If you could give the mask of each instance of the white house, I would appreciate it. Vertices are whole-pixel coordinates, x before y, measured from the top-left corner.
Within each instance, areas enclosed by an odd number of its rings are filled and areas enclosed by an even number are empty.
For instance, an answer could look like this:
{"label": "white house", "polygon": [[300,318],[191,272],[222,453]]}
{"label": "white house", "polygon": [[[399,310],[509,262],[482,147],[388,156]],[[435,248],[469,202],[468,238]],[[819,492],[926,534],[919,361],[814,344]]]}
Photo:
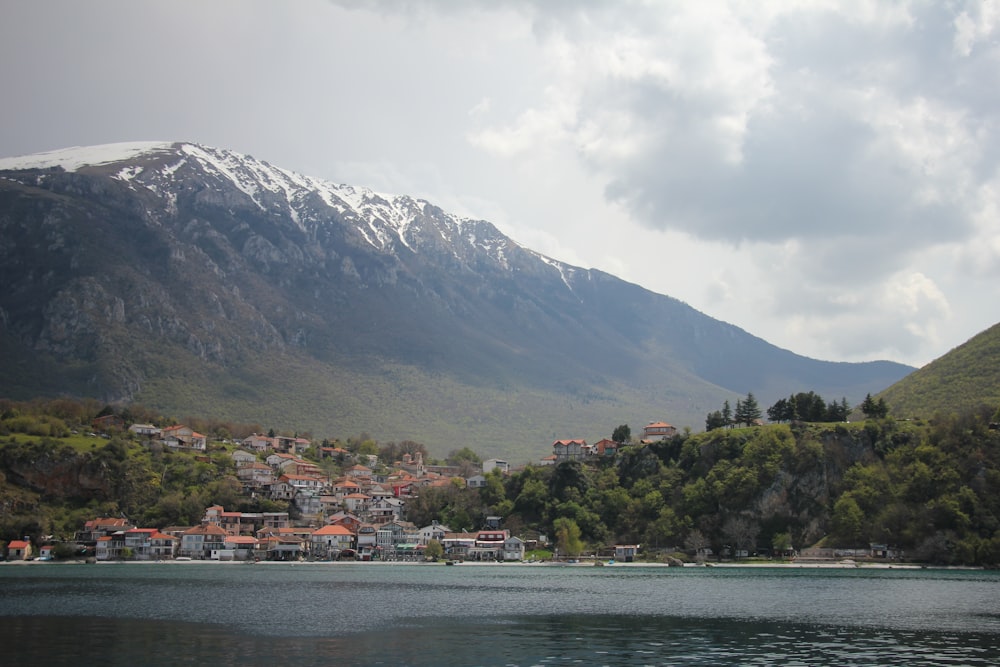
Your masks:
{"label": "white house", "polygon": [[516,536],[510,536],[504,541],[503,556],[503,560],[508,561],[520,561],[524,559],[525,553],[525,542]]}
{"label": "white house", "polygon": [[431,525],[421,528],[419,532],[420,536],[419,544],[427,545],[431,540],[436,540],[443,544],[446,534],[452,532],[450,528],[433,520]]}
{"label": "white house", "polygon": [[500,459],[488,459],[482,463],[482,471],[484,475],[489,473],[495,469],[499,469],[504,474],[508,474],[510,471],[510,466],[508,462]]}

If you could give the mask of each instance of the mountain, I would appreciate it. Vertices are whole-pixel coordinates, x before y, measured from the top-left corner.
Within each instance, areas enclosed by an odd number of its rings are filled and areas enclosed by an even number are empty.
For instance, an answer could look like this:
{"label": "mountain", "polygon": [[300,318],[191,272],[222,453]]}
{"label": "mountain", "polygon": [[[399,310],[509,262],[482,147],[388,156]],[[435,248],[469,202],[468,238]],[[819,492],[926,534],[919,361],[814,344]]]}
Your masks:
{"label": "mountain", "polygon": [[892,415],[898,417],[929,417],[936,413],[958,413],[983,405],[995,406],[1000,405],[1000,336],[1000,324],[996,324],[954,349],[891,386],[880,394],[888,406]]}
{"label": "mountain", "polygon": [[177,417],[211,415],[336,438],[367,432],[381,441],[416,439],[438,454],[464,445],[482,453],[537,459],[559,437],[607,437],[616,426],[662,419],[700,431],[706,414],[753,391],[762,406],[797,391],[813,390],[831,401],[845,396],[852,402],[887,387],[914,369],[892,362],[830,363],[795,355],[688,306],[602,272],[570,266],[523,247],[485,221],[455,217],[428,202],[305,177],[238,153],[187,143],[143,143],[92,147],[0,160],[0,359],[5,375],[2,392],[12,399],[65,393],[141,403]]}

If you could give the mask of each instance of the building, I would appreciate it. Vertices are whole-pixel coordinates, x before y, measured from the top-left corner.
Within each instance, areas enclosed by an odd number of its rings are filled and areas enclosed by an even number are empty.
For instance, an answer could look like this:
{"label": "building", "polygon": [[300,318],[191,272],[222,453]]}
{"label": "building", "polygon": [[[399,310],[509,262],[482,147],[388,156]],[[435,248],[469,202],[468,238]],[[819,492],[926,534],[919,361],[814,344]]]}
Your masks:
{"label": "building", "polygon": [[489,473],[495,469],[499,469],[504,474],[509,474],[510,470],[510,466],[508,462],[500,459],[488,459],[482,463],[482,471],[484,475]]}
{"label": "building", "polygon": [[196,432],[189,427],[182,425],[176,425],[162,429],[162,442],[167,446],[182,449],[191,449],[199,451],[206,451],[207,447],[207,436]]}
{"label": "building", "polygon": [[677,429],[673,426],[665,422],[659,421],[657,422],[651,422],[643,428],[643,436],[642,440],[645,442],[653,442],[663,440],[672,437],[677,434]]}
{"label": "building", "polygon": [[589,448],[585,440],[579,439],[564,439],[553,442],[553,453],[557,463],[570,460],[582,460],[587,454]]}
{"label": "building", "polygon": [[7,544],[7,559],[12,561],[19,560],[29,560],[32,552],[30,542],[23,540],[13,540]]}

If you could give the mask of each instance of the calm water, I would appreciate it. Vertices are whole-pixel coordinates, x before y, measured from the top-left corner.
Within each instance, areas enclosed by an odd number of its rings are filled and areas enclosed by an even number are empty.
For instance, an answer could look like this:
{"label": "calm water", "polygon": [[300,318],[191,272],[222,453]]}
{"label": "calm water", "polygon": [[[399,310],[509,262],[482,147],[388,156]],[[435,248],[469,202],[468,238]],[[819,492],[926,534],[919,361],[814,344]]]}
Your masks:
{"label": "calm water", "polygon": [[259,564],[168,564],[0,566],[0,642],[4,664],[105,665],[506,665],[993,665],[1000,664],[1000,573],[975,571],[736,568],[573,567],[469,565],[454,567],[363,564]]}

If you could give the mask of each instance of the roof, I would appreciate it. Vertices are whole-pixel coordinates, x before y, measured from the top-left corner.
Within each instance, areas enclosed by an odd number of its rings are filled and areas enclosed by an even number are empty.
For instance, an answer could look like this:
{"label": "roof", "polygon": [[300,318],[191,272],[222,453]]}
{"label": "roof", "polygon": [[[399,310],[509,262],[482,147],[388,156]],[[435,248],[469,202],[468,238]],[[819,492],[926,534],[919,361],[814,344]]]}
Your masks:
{"label": "roof", "polygon": [[194,535],[198,534],[211,535],[219,535],[223,536],[227,535],[226,531],[217,525],[210,524],[208,525],[202,525],[191,528],[184,533],[187,535]]}
{"label": "roof", "polygon": [[317,529],[312,533],[315,537],[316,535],[323,536],[332,536],[336,535],[347,536],[353,536],[353,533],[344,526],[337,524],[330,524]]}
{"label": "roof", "polygon": [[562,440],[557,440],[552,444],[555,446],[568,446],[572,444],[586,445],[586,441],[582,439],[560,439]]}
{"label": "roof", "polygon": [[661,422],[652,422],[645,426],[644,429],[657,428],[675,428],[670,424],[665,422],[659,421]]}
{"label": "roof", "polygon": [[21,540],[15,540],[8,543],[8,548],[13,549],[25,549],[29,546],[28,542]]}

